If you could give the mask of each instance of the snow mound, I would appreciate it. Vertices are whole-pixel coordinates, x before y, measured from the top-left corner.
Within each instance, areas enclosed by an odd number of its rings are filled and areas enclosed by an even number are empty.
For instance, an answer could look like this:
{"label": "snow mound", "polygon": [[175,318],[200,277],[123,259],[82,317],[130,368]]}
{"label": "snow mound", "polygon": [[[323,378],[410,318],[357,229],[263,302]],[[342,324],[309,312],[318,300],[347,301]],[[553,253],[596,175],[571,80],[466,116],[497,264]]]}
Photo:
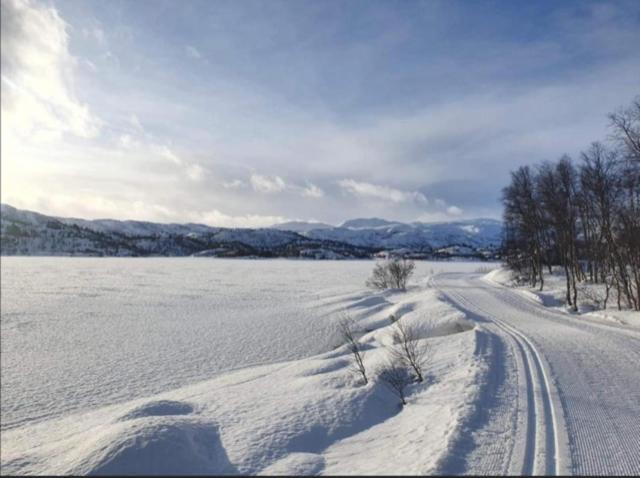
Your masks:
{"label": "snow mound", "polygon": [[[412,328],[418,339],[428,339],[456,334],[474,329],[475,325],[471,321],[467,320],[465,314],[447,304],[442,296],[436,291],[432,289],[420,289],[413,293],[407,293],[407,298],[393,306],[386,309],[382,315],[373,316],[378,319],[374,324],[373,331],[363,337],[364,343],[373,340],[388,346],[393,343],[394,327],[381,327],[390,323],[391,316],[396,320],[401,320],[404,325]],[[369,323],[374,318],[369,318]]]}
{"label": "snow mound", "polygon": [[405,325],[411,325],[414,329],[418,339],[424,339],[452,335],[472,330],[475,326],[473,323],[461,316],[453,314],[447,317],[437,316],[430,316],[423,313],[421,308],[406,314],[402,317]]}
{"label": "snow mound", "polygon": [[132,410],[120,419],[123,421],[153,416],[188,415],[194,411],[193,405],[183,402],[168,400],[160,400],[147,403]]}
{"label": "snow mound", "polygon": [[[406,292],[390,291],[341,295],[334,307],[336,318],[344,311],[353,318],[360,336],[369,383],[365,384],[352,373],[353,360],[346,345],[308,358],[242,368],[147,399],[126,402],[10,430],[2,434],[2,472],[7,474],[106,475],[163,475],[280,474],[295,475],[318,474],[432,474],[453,450],[477,404],[477,390],[487,372],[486,359],[478,345],[482,327],[473,328],[462,312],[453,308],[426,280],[410,286]],[[404,324],[419,328],[419,336],[430,352],[425,371],[428,380],[407,386],[407,406],[400,408],[398,400],[379,378],[379,370],[388,362],[394,329],[389,318],[392,314]]]}
{"label": "snow mound", "polygon": [[305,475],[316,475],[320,473],[324,467],[325,461],[321,455],[310,453],[291,453],[284,458],[274,463],[260,472],[259,475],[271,476],[276,475],[300,476]]}
{"label": "snow mound", "polygon": [[118,424],[108,428],[86,447],[81,453],[81,457],[69,472],[74,475],[184,475],[207,474],[226,474],[234,471],[227,457],[215,425],[183,418],[152,417]]}
{"label": "snow mound", "polygon": [[317,363],[316,367],[312,366],[303,373],[302,376],[314,376],[334,372],[347,367],[351,364],[350,360],[343,358],[339,359],[328,359],[315,361],[309,360],[309,364],[313,364]]}
{"label": "snow mound", "polygon": [[387,306],[392,305],[386,298],[380,295],[373,295],[375,296],[368,297],[357,301],[347,306],[349,308],[369,308],[381,306]]}
{"label": "snow mound", "polygon": [[[544,289],[539,291],[539,286],[533,287],[527,284],[518,284],[514,277],[514,273],[505,267],[498,268],[484,275],[482,279],[488,282],[512,288],[521,296],[532,302],[572,316],[577,314],[566,305],[566,280],[561,268],[554,266],[552,273],[544,273]],[[604,285],[585,282],[578,284],[578,314],[582,320],[589,320],[595,322],[602,322],[640,329],[640,322],[638,313],[631,310],[617,310],[615,297],[612,293],[608,300],[607,309],[602,309],[606,293]]]}
{"label": "snow mound", "polygon": [[511,284],[513,281],[512,272],[506,268],[498,268],[489,272],[483,276],[484,280],[495,283],[505,285]]}

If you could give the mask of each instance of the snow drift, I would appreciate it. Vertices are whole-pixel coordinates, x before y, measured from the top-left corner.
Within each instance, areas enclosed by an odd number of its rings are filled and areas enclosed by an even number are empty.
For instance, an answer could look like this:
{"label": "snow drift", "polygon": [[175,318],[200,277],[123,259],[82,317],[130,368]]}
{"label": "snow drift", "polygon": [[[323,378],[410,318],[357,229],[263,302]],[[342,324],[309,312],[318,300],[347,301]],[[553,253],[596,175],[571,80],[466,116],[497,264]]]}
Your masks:
{"label": "snow drift", "polygon": [[[372,380],[364,387],[350,371],[351,357],[345,346],[311,358],[248,368],[227,373],[207,381],[150,397],[5,431],[2,435],[2,473],[31,474],[249,474],[423,474],[436,472],[460,438],[465,418],[474,412],[474,398],[488,366],[476,345],[482,330],[472,326],[461,313],[439,299],[439,295],[424,282],[413,286],[405,294],[389,291],[364,297],[345,310],[358,322],[365,354],[364,361]],[[430,352],[426,381],[409,386],[407,405],[401,409],[396,397],[376,378],[376,371],[386,360],[392,332],[388,318],[391,314],[420,328],[420,339],[428,344]]]}
{"label": "snow drift", "polygon": [[[577,315],[566,304],[566,282],[564,274],[559,268],[554,267],[552,274],[544,274],[545,283],[543,291],[528,285],[518,286],[511,271],[506,268],[502,267],[492,270],[482,278],[491,283],[514,288],[523,297],[538,304],[572,315]],[[605,295],[603,284],[580,283],[578,290],[578,315],[585,320],[589,320],[619,324],[636,328],[640,328],[640,314],[631,310],[618,310],[613,291],[611,292],[607,308],[603,310],[602,303],[596,303],[593,298],[602,300]]]}

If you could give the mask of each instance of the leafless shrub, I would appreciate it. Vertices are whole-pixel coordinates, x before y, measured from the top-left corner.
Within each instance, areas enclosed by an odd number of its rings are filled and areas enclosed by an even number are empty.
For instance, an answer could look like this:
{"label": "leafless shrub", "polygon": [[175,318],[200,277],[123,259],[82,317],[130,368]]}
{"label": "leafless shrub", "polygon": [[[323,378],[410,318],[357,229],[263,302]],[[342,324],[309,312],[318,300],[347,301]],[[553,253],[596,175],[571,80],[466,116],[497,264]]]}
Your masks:
{"label": "leafless shrub", "polygon": [[355,332],[355,325],[353,320],[351,317],[345,316],[339,320],[339,327],[342,338],[346,343],[349,350],[353,356],[354,364],[351,370],[362,377],[363,384],[366,385],[368,382],[366,371],[363,360],[364,354],[356,337]]}
{"label": "leafless shrub", "polygon": [[401,320],[396,320],[394,324],[394,331],[393,335],[394,345],[391,349],[391,353],[396,362],[403,364],[407,368],[413,370],[415,377],[418,382],[423,382],[424,378],[423,370],[428,358],[428,347],[425,341],[420,341],[418,330],[416,327],[404,324]]}
{"label": "leafless shrub", "polygon": [[413,273],[415,268],[415,262],[403,258],[393,258],[376,264],[371,276],[367,281],[367,286],[381,290],[394,288],[399,289],[406,290],[406,285],[408,280]]}
{"label": "leafless shrub", "polygon": [[405,393],[406,387],[412,383],[413,378],[405,366],[389,362],[378,371],[378,377],[387,388],[400,399],[402,406],[406,405],[406,397]]}
{"label": "leafless shrub", "polygon": [[597,309],[606,309],[608,301],[610,297],[611,287],[610,283],[605,280],[603,285],[598,284],[582,283],[578,285],[579,296],[584,300]]}
{"label": "leafless shrub", "polygon": [[461,323],[457,322],[456,322],[454,326],[454,329],[455,333],[461,333],[466,331],[467,330]]}

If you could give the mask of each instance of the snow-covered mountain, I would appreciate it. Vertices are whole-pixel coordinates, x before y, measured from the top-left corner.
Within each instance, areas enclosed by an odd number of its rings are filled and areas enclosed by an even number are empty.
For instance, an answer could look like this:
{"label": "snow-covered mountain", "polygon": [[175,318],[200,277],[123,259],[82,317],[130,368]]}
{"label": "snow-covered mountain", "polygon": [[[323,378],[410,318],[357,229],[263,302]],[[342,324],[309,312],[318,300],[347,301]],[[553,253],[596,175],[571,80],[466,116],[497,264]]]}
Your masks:
{"label": "snow-covered mountain", "polygon": [[290,231],[300,233],[304,233],[312,230],[319,229],[329,229],[335,227],[328,224],[317,222],[291,221],[288,222],[272,225],[271,228],[286,231]]}
{"label": "snow-covered mountain", "polygon": [[340,227],[344,228],[355,229],[368,229],[381,227],[385,227],[401,223],[394,222],[379,218],[359,218],[350,220],[344,222]]}
{"label": "snow-covered mountain", "polygon": [[356,258],[368,258],[385,251],[419,258],[460,256],[483,257],[494,257],[500,244],[501,223],[495,220],[483,219],[445,223],[414,223],[408,224],[377,219],[353,219],[337,227],[321,223],[292,222],[261,229],[220,228],[197,224],[163,224],[140,221],[94,220],[54,217],[18,209],[2,204],[0,218],[0,252],[4,255],[88,255],[111,256],[183,256],[190,255],[228,257],[252,256],[263,257],[299,257],[323,259]]}
{"label": "snow-covered mountain", "polygon": [[[500,246],[502,230],[502,222],[491,219],[478,219],[450,222],[423,223],[419,222],[409,223],[394,222],[376,218],[360,218],[347,221],[338,227],[326,227],[314,228],[312,223],[296,223],[296,230],[306,237],[323,240],[329,240],[348,243],[357,246],[386,249],[408,248],[415,251],[430,251],[453,246],[465,246],[474,249],[496,249]],[[283,230],[289,230],[286,223],[274,227]]]}

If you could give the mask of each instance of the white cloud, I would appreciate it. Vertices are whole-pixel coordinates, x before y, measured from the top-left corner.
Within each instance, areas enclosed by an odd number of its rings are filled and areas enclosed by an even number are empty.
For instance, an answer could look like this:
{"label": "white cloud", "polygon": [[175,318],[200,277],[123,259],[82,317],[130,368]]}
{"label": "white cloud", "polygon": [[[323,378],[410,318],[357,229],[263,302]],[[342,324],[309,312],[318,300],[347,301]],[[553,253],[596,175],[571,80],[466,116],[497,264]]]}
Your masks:
{"label": "white cloud", "polygon": [[200,181],[204,178],[205,174],[205,170],[198,164],[193,164],[187,165],[186,170],[187,177],[191,180],[196,182]]}
{"label": "white cloud", "polygon": [[[637,92],[640,64],[637,60],[638,29],[610,17],[611,4],[596,14],[612,28],[592,28],[587,17],[570,14],[564,29],[582,48],[565,50],[563,42],[550,37],[529,47],[519,42],[503,44],[488,42],[485,57],[469,62],[438,58],[410,78],[422,78],[407,106],[391,87],[388,99],[372,93],[392,78],[380,78],[363,101],[334,102],[341,99],[360,99],[363,80],[371,73],[365,65],[345,65],[338,96],[325,81],[324,68],[335,69],[335,62],[316,64],[324,56],[310,48],[309,55],[289,56],[291,63],[237,56],[232,44],[218,53],[229,54],[228,61],[216,62],[215,75],[199,75],[210,52],[203,47],[215,32],[196,31],[195,25],[181,24],[190,39],[177,44],[179,58],[166,58],[167,62],[144,61],[145,45],[165,41],[164,30],[141,30],[125,38],[123,34],[133,9],[124,8],[119,22],[109,22],[101,9],[67,7],[73,31],[56,12],[57,2],[48,0],[2,0],[2,193],[24,198],[41,190],[52,194],[53,183],[69,195],[87,183],[102,197],[115,200],[127,196],[122,208],[108,215],[123,218],[130,217],[129,203],[140,196],[150,204],[166,201],[181,214],[205,204],[229,213],[273,214],[335,222],[367,214],[373,201],[378,216],[407,221],[426,213],[442,218],[497,213],[499,190],[512,168],[567,152],[574,155],[593,140],[606,138],[606,113],[628,102]],[[255,82],[250,70],[240,79],[235,68],[247,61],[265,61],[266,70],[254,69],[263,81]],[[596,46],[593,64],[565,63],[565,59]],[[379,60],[376,45],[366,45],[367,55],[356,49],[356,60]],[[275,65],[298,71],[306,82],[270,69]],[[77,141],[98,133],[97,113],[110,122],[96,139]],[[53,148],[38,141],[63,137]],[[552,65],[551,74],[534,75],[544,65]],[[250,171],[281,174],[250,178]],[[276,54],[281,60],[282,51],[265,47],[265,55]],[[473,75],[455,75],[461,64]],[[5,154],[8,142],[17,145],[12,155]],[[265,193],[284,192],[268,196],[270,209],[265,211]],[[202,178],[219,178],[216,188]],[[431,75],[431,70],[453,74]],[[341,189],[332,182],[342,179]],[[632,51],[624,56],[618,48]],[[464,79],[464,85],[450,79]]]}
{"label": "white cloud", "polygon": [[66,217],[78,217],[90,219],[107,218],[118,218],[123,210],[127,211],[126,219],[143,220],[163,222],[181,220],[185,217],[162,205],[129,198],[114,198],[98,195],[84,189],[79,189],[69,193],[61,192],[43,194],[39,192],[31,196],[28,200],[20,199],[13,201],[13,205],[22,208],[39,211],[45,214]]}
{"label": "white cloud", "polygon": [[[14,206],[56,216],[69,217],[79,217],[89,219],[114,218],[153,221],[162,223],[173,222],[183,223],[188,222],[195,222],[220,227],[259,228],[289,221],[289,218],[276,215],[260,215],[256,214],[234,215],[226,214],[216,209],[205,211],[192,210],[169,207],[161,204],[138,199],[124,198],[110,198],[96,195],[80,189],[72,194],[60,193],[32,196],[29,201],[21,200],[12,201]],[[127,213],[125,217],[119,217],[124,209]]]}
{"label": "white cloud", "polygon": [[272,176],[265,176],[254,173],[252,173],[250,177],[250,182],[254,190],[258,192],[265,193],[277,193],[282,191],[286,188],[286,184],[282,178],[276,175]]}
{"label": "white cloud", "polygon": [[144,131],[144,129],[137,115],[133,113],[132,113],[129,118],[129,122],[136,130],[140,131]]}
{"label": "white cloud", "polygon": [[427,203],[427,198],[421,193],[417,191],[405,191],[382,185],[378,185],[365,182],[356,181],[352,179],[344,179],[337,182],[340,187],[348,193],[355,196],[375,198],[396,203],[412,202]]}
{"label": "white cloud", "polygon": [[153,136],[145,131],[137,116],[133,114],[129,117],[128,122],[135,130],[119,136],[117,142],[121,149],[128,151],[134,151],[139,154],[148,155],[157,155],[164,159],[181,168],[187,179],[194,182],[199,182],[203,180],[206,174],[206,169],[198,163],[184,160],[173,151],[170,147],[165,144],[158,143]]}
{"label": "white cloud", "polygon": [[97,25],[92,28],[83,28],[82,31],[83,35],[88,38],[93,38],[98,44],[102,45],[106,45],[106,37],[103,29]]}
{"label": "white cloud", "polygon": [[1,31],[1,43],[3,142],[6,136],[15,135],[25,141],[60,138],[64,133],[87,138],[99,134],[100,121],[90,113],[89,108],[75,97],[73,79],[77,61],[69,52],[67,25],[54,7],[37,5],[26,0],[7,0],[2,2]]}
{"label": "white cloud", "polygon": [[316,198],[320,198],[324,196],[324,192],[322,189],[315,185],[311,183],[307,182],[306,188],[305,186],[302,191],[302,195],[306,197]]}
{"label": "white cloud", "polygon": [[133,138],[132,135],[128,134],[124,134],[119,137],[118,142],[121,147],[125,149],[132,149],[138,146],[139,145],[138,141]]}
{"label": "white cloud", "polygon": [[87,59],[83,59],[82,62],[92,73],[97,73],[98,69],[96,65],[91,61]]}
{"label": "white cloud", "polygon": [[437,198],[432,201],[432,207],[428,208],[421,213],[416,220],[422,222],[445,221],[449,221],[453,219],[459,219],[466,213],[463,209],[454,205],[450,205],[444,200],[440,198]]}
{"label": "white cloud", "polygon": [[103,45],[106,43],[106,39],[104,31],[99,27],[95,27],[92,31],[94,37],[97,41],[99,44]]}
{"label": "white cloud", "polygon": [[188,57],[195,59],[199,59],[203,57],[202,56],[200,52],[194,47],[190,45],[185,46],[185,51]]}
{"label": "white cloud", "polygon": [[234,179],[232,180],[223,182],[223,187],[226,189],[238,189],[243,188],[247,185],[246,184],[245,182],[239,179]]}
{"label": "white cloud", "polygon": [[463,214],[463,210],[460,208],[456,206],[449,206],[446,210],[446,211],[449,216],[452,216],[457,217],[462,215]]}
{"label": "white cloud", "polygon": [[154,146],[160,156],[164,158],[177,165],[182,165],[183,163],[180,157],[177,156],[168,146],[164,145]]}

